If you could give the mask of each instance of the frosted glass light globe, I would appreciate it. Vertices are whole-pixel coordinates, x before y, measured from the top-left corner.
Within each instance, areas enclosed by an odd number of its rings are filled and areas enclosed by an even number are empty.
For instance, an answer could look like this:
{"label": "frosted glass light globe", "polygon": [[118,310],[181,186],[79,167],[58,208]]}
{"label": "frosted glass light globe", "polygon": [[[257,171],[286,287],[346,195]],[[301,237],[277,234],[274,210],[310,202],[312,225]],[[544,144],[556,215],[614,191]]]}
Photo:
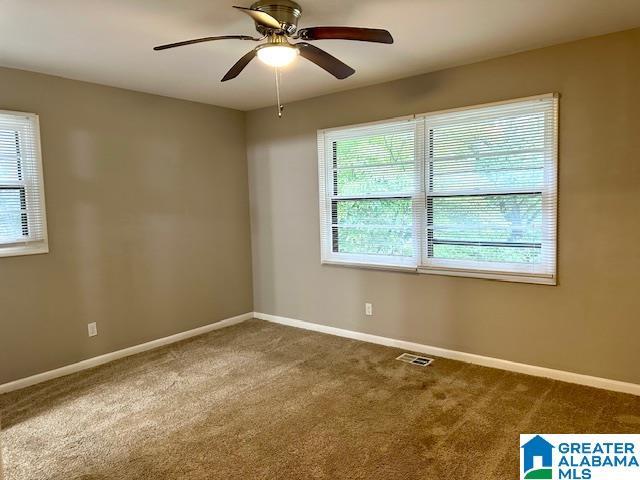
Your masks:
{"label": "frosted glass light globe", "polygon": [[282,45],[267,45],[257,50],[257,57],[264,63],[273,67],[282,67],[290,64],[298,55],[298,49],[292,46]]}

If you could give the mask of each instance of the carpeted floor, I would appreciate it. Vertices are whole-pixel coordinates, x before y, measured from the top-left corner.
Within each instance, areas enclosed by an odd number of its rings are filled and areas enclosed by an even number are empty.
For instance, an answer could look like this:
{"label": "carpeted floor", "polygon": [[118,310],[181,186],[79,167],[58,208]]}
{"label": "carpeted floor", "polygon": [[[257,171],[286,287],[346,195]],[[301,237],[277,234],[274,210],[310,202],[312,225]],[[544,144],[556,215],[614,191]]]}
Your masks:
{"label": "carpeted floor", "polygon": [[255,320],[0,397],[0,408],[6,480],[85,479],[392,479],[485,480],[518,478],[519,433],[638,433],[640,429],[640,398],[441,359],[425,369],[395,361],[398,350],[285,327]]}

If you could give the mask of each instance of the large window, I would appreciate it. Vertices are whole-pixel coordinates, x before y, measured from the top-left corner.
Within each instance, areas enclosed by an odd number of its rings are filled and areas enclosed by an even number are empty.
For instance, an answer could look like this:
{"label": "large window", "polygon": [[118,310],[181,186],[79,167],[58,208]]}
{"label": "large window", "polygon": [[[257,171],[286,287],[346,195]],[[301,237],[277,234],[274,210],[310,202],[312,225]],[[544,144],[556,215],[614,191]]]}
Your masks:
{"label": "large window", "polygon": [[40,152],[38,117],[34,114],[0,111],[0,256],[22,255],[36,253],[44,253],[48,251],[44,198]]}
{"label": "large window", "polygon": [[427,273],[440,273],[555,284],[557,133],[557,100],[553,94],[515,101],[455,110],[360,126],[319,131],[319,147],[322,262],[412,269]]}

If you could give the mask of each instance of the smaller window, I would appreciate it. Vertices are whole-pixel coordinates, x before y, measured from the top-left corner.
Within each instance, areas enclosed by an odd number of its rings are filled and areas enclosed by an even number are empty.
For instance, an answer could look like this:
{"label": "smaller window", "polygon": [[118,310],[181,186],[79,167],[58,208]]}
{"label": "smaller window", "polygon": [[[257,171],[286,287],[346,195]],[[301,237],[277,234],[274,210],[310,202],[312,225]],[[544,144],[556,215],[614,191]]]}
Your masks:
{"label": "smaller window", "polygon": [[418,165],[415,154],[416,138],[416,126],[413,119],[403,120],[329,132],[320,136],[320,167],[322,198],[324,202],[322,222],[323,260],[329,262],[390,266],[415,266],[418,252],[414,234],[414,203],[419,191]]}
{"label": "smaller window", "polygon": [[38,115],[33,114],[7,111],[0,111],[0,257],[41,253],[48,252],[46,220],[41,159]]}

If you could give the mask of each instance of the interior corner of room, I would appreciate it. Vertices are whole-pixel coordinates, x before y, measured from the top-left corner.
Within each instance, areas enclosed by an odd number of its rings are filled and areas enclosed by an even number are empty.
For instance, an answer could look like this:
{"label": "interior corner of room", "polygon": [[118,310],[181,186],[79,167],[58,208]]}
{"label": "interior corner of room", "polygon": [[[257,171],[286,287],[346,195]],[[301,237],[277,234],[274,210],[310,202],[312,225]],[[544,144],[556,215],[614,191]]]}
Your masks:
{"label": "interior corner of room", "polygon": [[[198,45],[215,37],[167,43],[209,32],[203,18],[214,18],[211,5],[158,5],[142,0],[133,7],[110,2],[102,28],[90,17],[104,48],[105,69],[83,45],[71,51],[50,7],[10,5],[16,26],[32,11],[36,26],[51,34],[52,48],[15,40],[27,34],[5,24],[7,50],[0,58],[0,473],[8,480],[48,478],[347,478],[350,470],[371,478],[418,478],[417,472],[440,473],[432,478],[505,478],[516,475],[518,449],[508,450],[515,434],[532,432],[634,434],[640,433],[639,211],[640,207],[640,8],[622,0],[599,23],[591,0],[581,0],[585,27],[561,31],[570,21],[565,6],[555,6],[559,19],[548,28],[495,33],[474,50],[466,33],[431,55],[407,44],[420,38],[415,25],[374,0],[359,17],[359,2],[331,5],[309,0],[309,22],[385,26],[371,15],[389,10],[389,29],[321,30],[328,27],[297,28],[308,13],[287,0],[266,1],[220,14],[221,33],[238,43]],[[122,61],[132,74],[117,75],[117,56],[128,50],[117,30],[129,41],[141,40]],[[126,11],[146,29],[114,23]],[[163,35],[163,28],[184,8],[185,18]],[[84,43],[92,41],[78,25],[69,31]],[[483,430],[494,453],[478,445]],[[469,456],[473,472],[464,468],[460,451]],[[499,11],[488,14],[497,28]]]}

